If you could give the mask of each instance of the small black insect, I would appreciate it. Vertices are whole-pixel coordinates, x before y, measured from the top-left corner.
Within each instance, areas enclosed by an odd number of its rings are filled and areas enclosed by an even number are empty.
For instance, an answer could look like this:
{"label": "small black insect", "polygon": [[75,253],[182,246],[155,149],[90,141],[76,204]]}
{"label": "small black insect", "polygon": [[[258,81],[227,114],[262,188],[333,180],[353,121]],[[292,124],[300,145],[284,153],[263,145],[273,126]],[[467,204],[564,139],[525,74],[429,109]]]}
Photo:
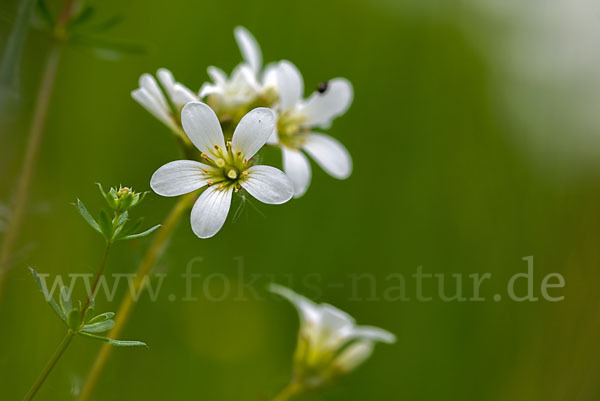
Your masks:
{"label": "small black insect", "polygon": [[317,91],[321,94],[322,94],[328,89],[329,83],[326,81],[322,82],[317,86]]}

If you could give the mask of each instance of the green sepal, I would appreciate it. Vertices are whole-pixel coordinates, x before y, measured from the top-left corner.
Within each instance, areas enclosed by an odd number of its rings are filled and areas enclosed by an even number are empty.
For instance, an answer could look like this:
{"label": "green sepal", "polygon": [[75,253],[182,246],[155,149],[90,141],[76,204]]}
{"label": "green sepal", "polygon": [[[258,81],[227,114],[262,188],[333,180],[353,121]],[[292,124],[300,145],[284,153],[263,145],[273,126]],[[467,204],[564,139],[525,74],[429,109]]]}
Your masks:
{"label": "green sepal", "polygon": [[99,321],[101,322],[91,323],[87,324],[81,328],[81,332],[82,331],[89,333],[100,333],[105,332],[110,330],[114,327],[115,323],[113,319],[107,319],[109,320]]}
{"label": "green sepal", "polygon": [[64,312],[60,306],[56,302],[53,298],[49,297],[49,294],[46,293],[39,277],[37,273],[33,268],[29,267],[29,269],[32,274],[37,285],[44,295],[45,299],[50,299],[46,302],[48,302],[54,311],[62,321],[66,323],[67,318]]}
{"label": "green sepal", "polygon": [[80,331],[78,334],[85,337],[104,342],[108,343],[115,346],[128,347],[139,347],[137,346],[149,347],[145,343],[138,341],[129,341],[115,340],[105,337],[95,335]]}
{"label": "green sepal", "polygon": [[102,230],[100,226],[92,216],[87,209],[81,200],[77,199],[77,209],[80,214],[89,225],[95,230],[102,234],[103,234]]}

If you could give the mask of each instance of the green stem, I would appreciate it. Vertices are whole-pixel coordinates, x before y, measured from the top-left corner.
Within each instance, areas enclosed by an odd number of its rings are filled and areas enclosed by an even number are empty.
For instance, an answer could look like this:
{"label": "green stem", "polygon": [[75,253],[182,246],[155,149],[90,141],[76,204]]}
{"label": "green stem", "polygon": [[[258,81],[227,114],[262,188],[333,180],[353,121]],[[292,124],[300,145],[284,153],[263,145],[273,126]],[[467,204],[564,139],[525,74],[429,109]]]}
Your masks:
{"label": "green stem", "polygon": [[35,169],[42,140],[49,104],[53,89],[62,47],[61,43],[54,43],[46,60],[44,72],[34,112],[27,148],[20,175],[17,181],[17,186],[8,226],[0,252],[0,299],[2,295],[3,283],[10,264],[19,234],[30,191],[31,183]]}
{"label": "green stem", "polygon": [[71,342],[76,332],[69,330],[65,336],[57,349],[47,364],[42,372],[38,377],[25,397],[24,401],[32,400],[43,384]]}
{"label": "green stem", "polygon": [[[162,228],[158,231],[140,264],[133,285],[133,291],[128,292],[123,299],[115,316],[115,325],[108,335],[111,338],[118,338],[120,335],[132,311],[134,305],[133,292],[138,294],[145,288],[146,282],[145,277],[148,275],[162,251],[182,216],[184,212],[188,210],[196,199],[196,194],[192,193],[180,198],[164,222]],[[78,401],[85,401],[89,400],[97,384],[106,364],[113,347],[107,343],[102,346],[93,364]]]}
{"label": "green stem", "polygon": [[111,242],[107,242],[105,248],[101,262],[96,273],[94,281],[89,294],[81,310],[81,315],[82,321],[86,311],[89,307],[92,301],[96,294],[97,289],[99,285],[100,279],[102,275],[105,268],[108,257],[111,247]]}
{"label": "green stem", "polygon": [[58,22],[53,33],[53,43],[47,57],[34,111],[24,160],[18,180],[9,222],[0,251],[0,302],[1,302],[6,274],[9,269],[20,231],[29,196],[31,184],[36,166],[41,145],[50,101],[53,91],[60,58],[66,38],[64,32],[75,8],[75,0],[65,0],[63,4]]}
{"label": "green stem", "polygon": [[296,381],[292,381],[288,386],[283,389],[272,401],[286,401],[290,400],[294,397],[299,394],[303,391],[303,387],[298,383]]}

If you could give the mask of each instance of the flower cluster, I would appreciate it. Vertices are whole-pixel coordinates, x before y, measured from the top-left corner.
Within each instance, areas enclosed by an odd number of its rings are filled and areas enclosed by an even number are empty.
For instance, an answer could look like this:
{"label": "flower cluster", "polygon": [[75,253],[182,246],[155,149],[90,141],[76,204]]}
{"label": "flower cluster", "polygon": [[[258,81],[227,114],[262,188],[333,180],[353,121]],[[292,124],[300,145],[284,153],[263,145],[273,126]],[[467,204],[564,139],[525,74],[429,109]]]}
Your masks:
{"label": "flower cluster", "polygon": [[[335,118],[345,113],[354,99],[352,85],[344,78],[335,78],[320,84],[315,92],[305,99],[302,75],[292,63],[286,60],[263,66],[262,53],[255,38],[243,27],[237,27],[234,32],[244,60],[229,75],[213,65],[207,69],[212,82],[205,82],[197,94],[175,80],[172,73],[165,69],[158,69],[157,80],[149,74],[142,75],[137,89],[132,92],[132,97],[169,128],[180,138],[186,147],[186,155],[196,155],[190,160],[182,160],[169,163],[157,170],[151,180],[151,188],[162,196],[176,196],[206,188],[194,206],[191,219],[193,230],[199,238],[209,238],[216,234],[225,223],[233,193],[244,190],[263,203],[280,204],[305,194],[311,181],[311,168],[307,154],[330,175],[338,179],[347,179],[352,171],[352,159],[345,147],[334,138],[319,131],[329,128]],[[255,165],[253,157],[265,144],[280,148],[282,153],[282,166],[285,174],[273,167]]]}

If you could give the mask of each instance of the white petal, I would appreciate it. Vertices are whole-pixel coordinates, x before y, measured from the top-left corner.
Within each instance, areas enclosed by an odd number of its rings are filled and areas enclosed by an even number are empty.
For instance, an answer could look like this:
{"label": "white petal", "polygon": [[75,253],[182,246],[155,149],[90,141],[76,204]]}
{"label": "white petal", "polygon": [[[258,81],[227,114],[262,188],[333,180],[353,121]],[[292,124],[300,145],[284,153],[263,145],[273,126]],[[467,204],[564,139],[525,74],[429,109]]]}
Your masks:
{"label": "white petal", "polygon": [[319,306],[312,301],[286,287],[271,282],[268,286],[269,291],[279,295],[291,302],[295,306],[299,313],[303,326],[304,326],[308,323],[313,324],[320,319],[320,311]]}
{"label": "white petal", "polygon": [[256,75],[250,67],[244,64],[238,64],[234,69],[231,75],[229,85],[234,88],[236,88],[241,91],[250,91],[253,96],[260,88]]}
{"label": "white petal", "polygon": [[206,69],[208,74],[216,85],[220,86],[225,84],[227,80],[227,76],[224,71],[218,68],[219,67],[210,66]]}
{"label": "white petal", "polygon": [[156,101],[163,109],[168,110],[168,105],[163,93],[155,79],[151,75],[146,73],[141,76],[139,80],[140,89],[141,88],[145,89]]}
{"label": "white petal", "polygon": [[204,103],[195,101],[188,103],[183,107],[181,117],[183,129],[193,144],[201,151],[208,154],[214,154],[216,145],[222,150],[226,150],[222,130],[218,118],[212,109]]}
{"label": "white petal", "polygon": [[293,108],[301,99],[304,91],[303,84],[303,80],[301,75],[297,68],[290,62],[284,60],[279,63],[277,69],[277,85],[279,93],[280,106],[283,111]]}
{"label": "white petal", "polygon": [[172,90],[175,83],[175,80],[173,75],[171,71],[165,68],[160,68],[157,72],[157,76],[159,81],[169,96],[170,97],[172,98]]}
{"label": "white petal", "polygon": [[192,101],[197,101],[198,99],[190,89],[179,83],[175,83],[173,87],[173,91],[172,100],[176,106],[180,107]]}
{"label": "white petal", "polygon": [[333,365],[344,373],[348,373],[356,368],[369,358],[373,352],[374,348],[373,344],[368,341],[355,342],[349,346],[333,361]]}
{"label": "white petal", "polygon": [[199,197],[191,211],[191,224],[193,232],[200,238],[209,238],[215,235],[222,227],[226,219],[230,207],[233,189],[230,187],[226,189],[218,189],[218,186],[214,185],[206,189]]}
{"label": "white petal", "polygon": [[293,186],[290,180],[283,172],[276,168],[262,165],[250,167],[247,171],[248,175],[247,179],[243,182],[242,187],[255,198],[263,203],[272,204],[281,204],[286,202],[291,199],[294,193]]}
{"label": "white petal", "polygon": [[132,91],[131,94],[132,98],[135,100],[154,116],[170,128],[174,129],[178,128],[168,112],[145,88],[139,88]]}
{"label": "white petal", "polygon": [[358,326],[353,329],[352,337],[367,340],[374,341],[378,341],[386,343],[395,343],[396,339],[395,335],[383,329],[377,327],[367,326]]}
{"label": "white petal", "polygon": [[351,83],[347,80],[343,78],[336,78],[328,81],[328,86],[324,93],[314,92],[306,102],[302,110],[307,119],[307,123],[311,126],[327,128],[331,123],[333,119],[345,113],[351,104],[353,99],[353,89]]}
{"label": "white petal", "polygon": [[282,147],[283,159],[283,169],[286,175],[289,177],[293,184],[294,188],[294,198],[299,198],[305,193],[310,183],[311,177],[311,169],[309,161],[301,151],[293,150],[284,146]]}
{"label": "white petal", "polygon": [[255,75],[257,75],[261,68],[262,64],[262,57],[261,50],[254,36],[245,28],[241,26],[237,26],[234,31],[234,35],[243,57],[245,61],[251,68]]}
{"label": "white petal", "polygon": [[346,330],[350,328],[354,327],[355,322],[354,318],[347,313],[343,311],[336,307],[329,304],[321,304],[321,316],[320,325],[328,331],[334,333],[341,333]]}
{"label": "white petal", "polygon": [[219,93],[219,94],[223,93],[223,89],[222,88],[208,82],[205,82],[202,86],[199,91],[198,98],[203,98],[209,95],[216,94],[214,93]]}
{"label": "white petal", "polygon": [[275,145],[279,144],[279,139],[276,127],[274,130],[267,140],[267,142],[266,143],[270,145]]}
{"label": "white petal", "polygon": [[341,179],[345,179],[349,177],[352,171],[352,160],[350,154],[340,142],[333,138],[327,135],[315,133],[310,133],[307,138],[303,148],[326,172],[335,178]]}
{"label": "white petal", "polygon": [[177,196],[191,192],[200,188],[206,184],[206,178],[204,170],[213,168],[196,161],[186,160],[179,160],[165,164],[156,171],[151,178],[150,185],[154,192],[162,196]]}
{"label": "white petal", "polygon": [[278,64],[276,63],[269,63],[264,69],[261,80],[262,84],[265,88],[268,87],[277,87],[278,77],[277,79],[278,72],[277,74]]}
{"label": "white petal", "polygon": [[262,107],[254,109],[245,115],[238,124],[234,132],[232,140],[232,150],[234,154],[241,152],[243,158],[250,159],[264,145],[271,135],[275,126],[276,117],[274,112],[270,109]]}

